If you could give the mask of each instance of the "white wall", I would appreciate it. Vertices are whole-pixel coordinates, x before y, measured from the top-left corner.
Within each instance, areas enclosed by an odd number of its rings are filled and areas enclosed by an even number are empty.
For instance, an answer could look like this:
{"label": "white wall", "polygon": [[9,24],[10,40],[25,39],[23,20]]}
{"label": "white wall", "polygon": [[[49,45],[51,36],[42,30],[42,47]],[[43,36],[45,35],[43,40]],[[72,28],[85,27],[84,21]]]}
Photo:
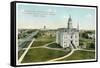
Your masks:
{"label": "white wall", "polygon": [[[9,65],[10,63],[9,59],[10,61],[10,2],[13,0],[0,0],[0,68],[14,68]],[[93,62],[91,63],[84,63],[70,64],[55,65],[38,66],[34,66],[34,68],[100,68],[99,65],[100,67],[100,62]],[[84,4],[89,5],[98,5],[99,7],[99,12],[100,10],[100,0],[28,0],[29,1],[35,1],[40,2],[38,1],[42,2],[61,3],[76,4],[83,4],[86,5]],[[33,68],[33,66],[29,67],[25,67],[27,68]],[[100,45],[98,50],[99,50],[100,53]],[[99,57],[100,59],[100,55],[99,53]],[[26,1],[27,1],[27,0],[23,0]],[[100,14],[99,17],[100,19]],[[24,68],[24,67],[20,67],[23,68]],[[100,30],[100,27],[99,28]],[[99,33],[100,35],[100,32]]]}

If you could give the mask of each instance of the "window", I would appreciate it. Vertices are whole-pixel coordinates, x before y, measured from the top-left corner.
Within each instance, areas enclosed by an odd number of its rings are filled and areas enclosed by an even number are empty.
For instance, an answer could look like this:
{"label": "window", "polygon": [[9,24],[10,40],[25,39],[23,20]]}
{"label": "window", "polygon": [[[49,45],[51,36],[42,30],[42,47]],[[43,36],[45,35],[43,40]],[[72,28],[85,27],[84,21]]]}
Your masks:
{"label": "window", "polygon": [[72,39],[72,34],[71,37]]}

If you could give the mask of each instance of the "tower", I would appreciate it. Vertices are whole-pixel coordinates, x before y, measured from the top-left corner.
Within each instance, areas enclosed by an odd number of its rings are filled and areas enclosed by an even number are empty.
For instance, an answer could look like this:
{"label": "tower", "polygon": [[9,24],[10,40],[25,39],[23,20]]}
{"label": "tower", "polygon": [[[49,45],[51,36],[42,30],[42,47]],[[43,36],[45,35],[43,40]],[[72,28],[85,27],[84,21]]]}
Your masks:
{"label": "tower", "polygon": [[44,24],[44,29],[45,31],[46,27]]}
{"label": "tower", "polygon": [[79,30],[79,22],[77,25],[77,30]]}
{"label": "tower", "polygon": [[72,22],[71,15],[68,20],[68,28],[67,26],[68,29],[72,28]]}

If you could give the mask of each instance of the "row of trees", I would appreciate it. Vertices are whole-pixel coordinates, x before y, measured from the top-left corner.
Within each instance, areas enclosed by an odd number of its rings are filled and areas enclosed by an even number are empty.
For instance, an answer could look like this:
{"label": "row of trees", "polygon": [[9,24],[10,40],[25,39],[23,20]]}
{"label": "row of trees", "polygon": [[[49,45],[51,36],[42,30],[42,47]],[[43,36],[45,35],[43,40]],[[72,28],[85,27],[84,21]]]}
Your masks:
{"label": "row of trees", "polygon": [[84,46],[86,46],[87,49],[95,49],[95,40],[89,38],[88,34],[94,34],[96,32],[92,31],[83,31],[85,32],[81,32],[80,35],[79,45]]}
{"label": "row of trees", "polygon": [[81,33],[80,32],[80,37],[87,38],[88,40],[88,37],[89,39],[88,34],[94,34],[96,32],[92,31],[85,31]]}

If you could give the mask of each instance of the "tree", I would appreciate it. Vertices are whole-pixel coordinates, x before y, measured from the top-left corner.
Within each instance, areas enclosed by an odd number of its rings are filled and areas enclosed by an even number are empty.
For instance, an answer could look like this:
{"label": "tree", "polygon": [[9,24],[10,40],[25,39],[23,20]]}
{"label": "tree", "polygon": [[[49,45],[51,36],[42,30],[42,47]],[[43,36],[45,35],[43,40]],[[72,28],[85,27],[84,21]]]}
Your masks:
{"label": "tree", "polygon": [[90,43],[89,49],[90,48],[91,48],[95,49],[95,45],[94,42]]}
{"label": "tree", "polygon": [[94,49],[95,49],[95,43],[93,42],[86,44],[88,45],[87,48]]}
{"label": "tree", "polygon": [[83,38],[88,38],[88,33],[85,33],[85,31],[82,35]]}

